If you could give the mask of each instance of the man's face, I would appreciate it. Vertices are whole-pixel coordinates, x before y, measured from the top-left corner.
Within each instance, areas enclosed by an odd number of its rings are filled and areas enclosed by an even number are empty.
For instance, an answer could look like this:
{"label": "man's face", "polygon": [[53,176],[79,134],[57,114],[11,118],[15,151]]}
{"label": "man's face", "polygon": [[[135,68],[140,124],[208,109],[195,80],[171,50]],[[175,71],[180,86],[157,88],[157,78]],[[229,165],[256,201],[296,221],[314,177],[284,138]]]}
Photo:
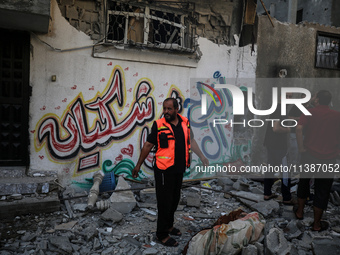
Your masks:
{"label": "man's face", "polygon": [[168,123],[169,122],[173,121],[176,117],[178,112],[178,109],[175,109],[173,105],[173,102],[169,100],[163,103],[163,113],[164,117]]}

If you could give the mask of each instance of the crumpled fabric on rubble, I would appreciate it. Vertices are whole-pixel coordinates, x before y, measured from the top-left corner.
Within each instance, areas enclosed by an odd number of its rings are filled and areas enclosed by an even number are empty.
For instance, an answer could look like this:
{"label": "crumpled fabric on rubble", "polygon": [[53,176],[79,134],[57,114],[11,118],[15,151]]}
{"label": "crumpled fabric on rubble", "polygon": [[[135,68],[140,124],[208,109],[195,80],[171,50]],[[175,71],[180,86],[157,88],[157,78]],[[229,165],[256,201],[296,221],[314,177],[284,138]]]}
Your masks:
{"label": "crumpled fabric on rubble", "polygon": [[192,238],[188,246],[187,255],[209,255],[226,254],[230,255],[239,253],[243,247],[248,245],[250,243],[257,241],[261,236],[265,223],[263,216],[256,212],[251,212],[244,217],[228,223],[215,226],[211,229],[202,230]]}

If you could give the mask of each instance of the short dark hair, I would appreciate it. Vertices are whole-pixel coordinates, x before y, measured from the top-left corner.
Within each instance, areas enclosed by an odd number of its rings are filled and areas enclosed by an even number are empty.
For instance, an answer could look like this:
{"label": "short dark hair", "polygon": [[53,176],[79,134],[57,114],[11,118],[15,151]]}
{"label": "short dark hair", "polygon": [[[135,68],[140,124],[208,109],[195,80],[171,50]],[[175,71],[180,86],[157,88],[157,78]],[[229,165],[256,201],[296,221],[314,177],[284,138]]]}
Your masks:
{"label": "short dark hair", "polygon": [[178,106],[178,101],[174,98],[166,98],[163,103],[167,102],[168,101],[172,101],[173,103],[173,107],[176,109],[178,109],[179,105]]}
{"label": "short dark hair", "polygon": [[319,100],[319,104],[322,105],[329,105],[331,101],[332,97],[331,93],[329,91],[325,90],[320,90],[317,94],[316,96]]}

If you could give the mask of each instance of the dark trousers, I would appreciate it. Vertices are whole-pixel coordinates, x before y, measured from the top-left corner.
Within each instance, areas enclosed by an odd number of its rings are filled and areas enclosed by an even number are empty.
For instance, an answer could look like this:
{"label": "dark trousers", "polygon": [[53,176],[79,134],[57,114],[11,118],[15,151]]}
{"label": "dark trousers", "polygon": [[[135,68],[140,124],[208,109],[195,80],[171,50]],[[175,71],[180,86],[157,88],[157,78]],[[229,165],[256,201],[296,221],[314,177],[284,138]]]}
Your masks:
{"label": "dark trousers", "polygon": [[[298,186],[297,195],[298,198],[305,199],[309,196],[310,190],[310,181],[311,177],[315,176],[314,183],[314,193],[313,205],[318,208],[325,210],[327,207],[333,181],[333,172],[325,172],[321,171],[316,173],[308,172],[303,172],[300,177]],[[336,159],[318,159],[314,157],[307,152],[302,154],[301,161],[302,165],[306,164],[310,166],[314,164],[314,165],[319,164],[325,166],[332,165],[336,163]]]}
{"label": "dark trousers", "polygon": [[[287,150],[285,149],[280,149],[268,148],[267,146],[268,163],[269,165],[274,166],[278,166],[282,165],[282,161],[285,156],[286,156]],[[272,194],[271,189],[275,180],[273,173],[267,173],[265,174],[264,185],[264,195],[269,196]],[[283,199],[283,201],[287,201],[291,200],[290,185],[290,177],[288,180],[288,184],[284,186],[284,182],[282,178],[281,179],[281,191]]]}
{"label": "dark trousers", "polygon": [[180,200],[182,182],[183,180],[183,173],[170,173],[165,170],[161,170],[155,169],[154,173],[155,179],[155,183],[157,203],[158,214],[157,223],[157,230],[156,235],[159,240],[161,240],[167,237],[169,233],[169,228],[173,227],[174,221],[174,215]]}

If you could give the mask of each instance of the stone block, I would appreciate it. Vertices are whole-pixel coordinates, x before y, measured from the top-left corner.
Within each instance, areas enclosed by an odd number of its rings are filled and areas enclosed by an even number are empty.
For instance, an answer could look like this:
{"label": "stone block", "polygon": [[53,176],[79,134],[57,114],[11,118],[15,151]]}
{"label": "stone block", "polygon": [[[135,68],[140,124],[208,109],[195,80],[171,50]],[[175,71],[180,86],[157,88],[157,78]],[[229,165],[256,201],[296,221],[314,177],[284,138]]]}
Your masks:
{"label": "stone block", "polygon": [[266,237],[266,247],[269,254],[273,255],[290,254],[291,248],[291,244],[285,239],[283,231],[280,230],[276,228],[271,228],[273,229],[270,229],[268,234]]}
{"label": "stone block", "polygon": [[190,206],[199,208],[200,206],[200,202],[201,198],[199,194],[197,193],[196,193],[191,192],[187,193],[187,206]]}
{"label": "stone block", "polygon": [[249,189],[249,185],[245,183],[238,181],[233,184],[233,188],[240,191],[248,191]]}
{"label": "stone block", "polygon": [[81,18],[83,21],[91,23],[92,22],[98,22],[99,20],[99,13],[95,12],[91,12],[85,11],[82,17]]}
{"label": "stone block", "polygon": [[292,239],[296,239],[303,234],[297,226],[297,221],[295,220],[291,220],[285,228],[284,230],[285,234],[285,235],[290,242]]}
{"label": "stone block", "polygon": [[270,201],[266,201],[258,203],[254,203],[251,207],[255,210],[262,214],[265,217],[269,217],[267,216],[273,215],[279,211],[280,207],[278,202],[271,200]]}
{"label": "stone block", "polygon": [[119,212],[113,208],[111,207],[109,208],[102,214],[101,213],[101,218],[104,220],[109,220],[113,222],[113,223],[121,221],[123,219],[123,215]]}
{"label": "stone block", "polygon": [[217,180],[217,184],[220,186],[228,185],[232,186],[234,183],[235,182],[228,177],[219,177]]}
{"label": "stone block", "polygon": [[258,251],[256,246],[254,245],[249,244],[248,246],[243,247],[241,255],[251,255],[258,254]]}
{"label": "stone block", "polygon": [[264,190],[263,189],[256,186],[251,186],[250,188],[249,186],[249,191],[255,194],[258,194],[263,195],[264,194]]}
{"label": "stone block", "polygon": [[47,213],[58,211],[60,210],[60,201],[56,193],[50,193],[49,195],[43,198],[25,197],[21,200],[15,200],[10,202],[0,201],[0,218],[13,218],[14,216],[32,213],[32,214]]}
{"label": "stone block", "polygon": [[[131,212],[134,208],[136,206],[137,202],[132,191],[123,191],[119,192],[113,192],[109,200],[111,204],[111,208],[112,207],[116,210],[121,213],[127,213]],[[115,190],[130,189],[130,185],[125,181],[123,177],[120,176]]]}
{"label": "stone block", "polygon": [[71,19],[78,19],[79,15],[77,10],[76,7],[70,6],[66,6],[66,18]]}
{"label": "stone block", "polygon": [[257,242],[254,244],[257,248],[257,254],[260,255],[264,255],[264,247],[262,243],[258,242]]}
{"label": "stone block", "polygon": [[64,236],[54,236],[49,238],[49,242],[54,246],[60,251],[67,252],[65,253],[71,254],[73,249],[68,237]]}
{"label": "stone block", "polygon": [[313,254],[322,255],[339,254],[340,248],[340,239],[338,238],[320,237],[319,238],[315,238],[313,239],[312,246]]}
{"label": "stone block", "polygon": [[79,21],[79,30],[84,31],[82,32],[86,32],[86,31],[91,29],[91,25],[88,23],[83,21]]}
{"label": "stone block", "polygon": [[145,189],[140,191],[140,198],[143,203],[147,203],[156,204],[157,202],[155,188],[148,188],[150,189]]}

